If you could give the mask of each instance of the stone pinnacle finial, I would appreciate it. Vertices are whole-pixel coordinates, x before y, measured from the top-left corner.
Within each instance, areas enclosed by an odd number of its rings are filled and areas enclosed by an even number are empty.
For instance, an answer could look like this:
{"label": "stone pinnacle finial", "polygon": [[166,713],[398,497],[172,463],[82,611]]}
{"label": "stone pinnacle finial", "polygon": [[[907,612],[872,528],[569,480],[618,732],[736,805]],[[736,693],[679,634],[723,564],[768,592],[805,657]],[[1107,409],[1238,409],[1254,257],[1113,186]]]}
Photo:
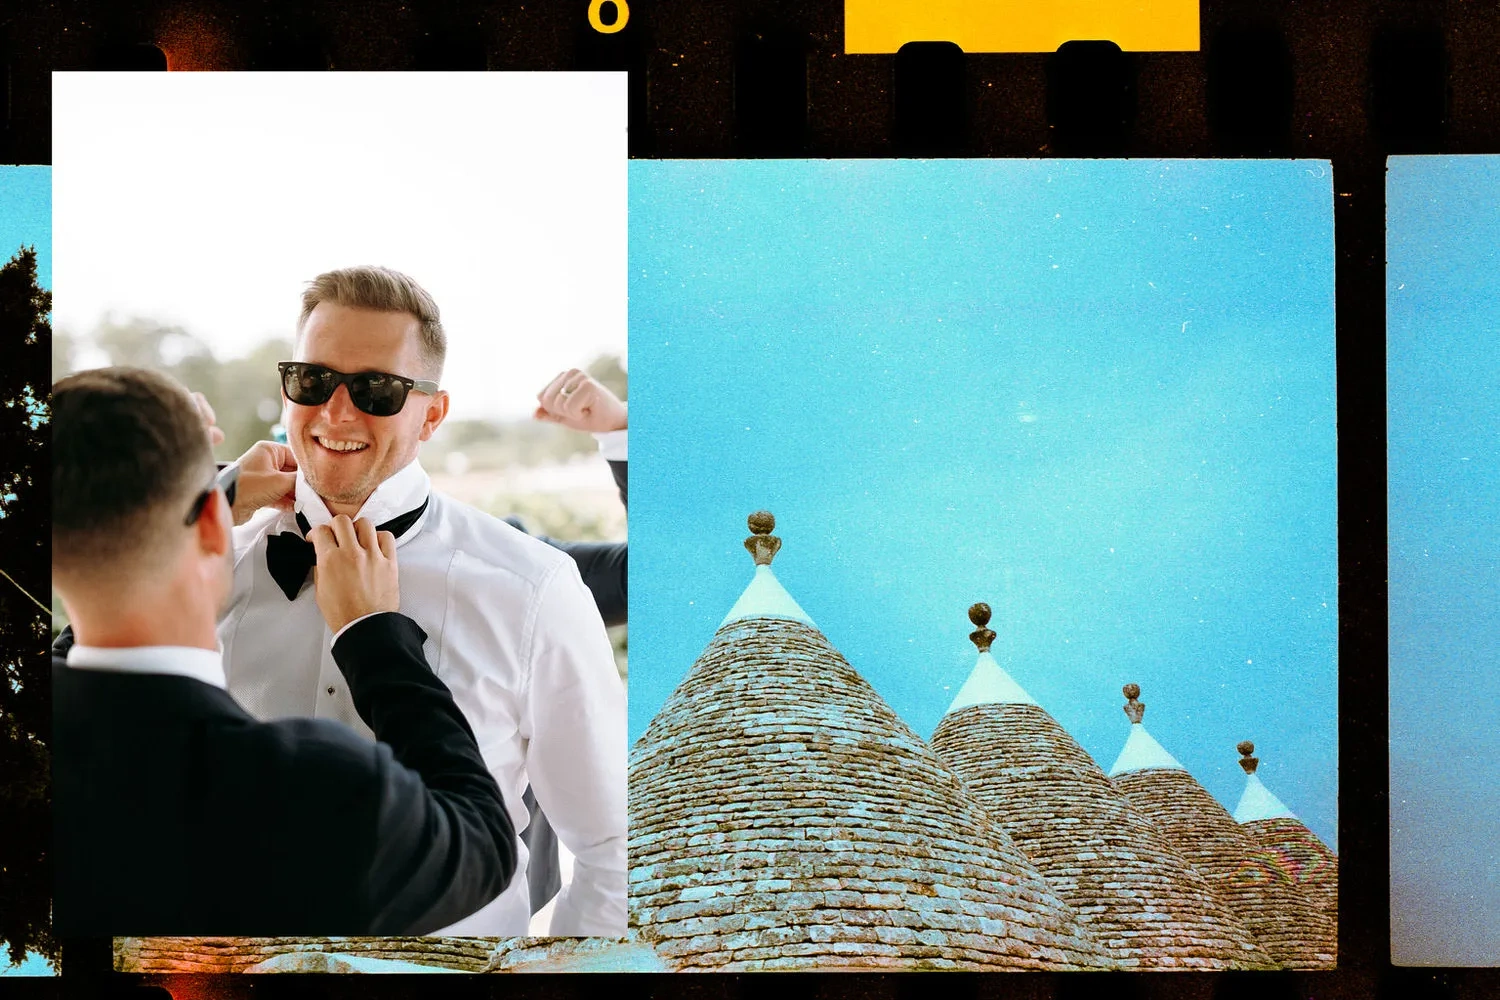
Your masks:
{"label": "stone pinnacle finial", "polygon": [[1141,724],[1146,706],[1138,700],[1141,690],[1136,683],[1129,683],[1123,687],[1122,692],[1128,700],[1123,710],[1132,724]]}
{"label": "stone pinnacle finial", "polygon": [[968,636],[981,653],[988,652],[997,634],[987,627],[991,617],[991,608],[985,603],[980,602],[971,606],[968,613],[971,622],[978,627]]}
{"label": "stone pinnacle finial", "polygon": [[1250,741],[1241,741],[1236,748],[1243,758],[1238,762],[1247,775],[1255,774],[1258,764],[1258,758],[1252,756],[1254,752],[1254,744]]}
{"label": "stone pinnacle finial", "polygon": [[771,534],[775,527],[775,518],[770,512],[761,510],[749,515],[747,523],[752,535],[744,541],[745,548],[750,552],[757,566],[769,566],[781,545],[780,538]]}

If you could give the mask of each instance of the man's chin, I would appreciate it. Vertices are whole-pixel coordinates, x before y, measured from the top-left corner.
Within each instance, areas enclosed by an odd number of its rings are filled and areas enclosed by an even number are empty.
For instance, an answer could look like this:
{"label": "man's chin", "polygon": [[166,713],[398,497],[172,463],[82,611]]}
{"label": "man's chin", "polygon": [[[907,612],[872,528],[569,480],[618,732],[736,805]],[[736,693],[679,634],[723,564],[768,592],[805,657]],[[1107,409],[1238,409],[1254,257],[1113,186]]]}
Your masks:
{"label": "man's chin", "polygon": [[365,475],[357,476],[320,474],[313,468],[305,475],[308,484],[326,504],[346,506],[359,503],[373,491],[373,486],[369,484],[369,476]]}

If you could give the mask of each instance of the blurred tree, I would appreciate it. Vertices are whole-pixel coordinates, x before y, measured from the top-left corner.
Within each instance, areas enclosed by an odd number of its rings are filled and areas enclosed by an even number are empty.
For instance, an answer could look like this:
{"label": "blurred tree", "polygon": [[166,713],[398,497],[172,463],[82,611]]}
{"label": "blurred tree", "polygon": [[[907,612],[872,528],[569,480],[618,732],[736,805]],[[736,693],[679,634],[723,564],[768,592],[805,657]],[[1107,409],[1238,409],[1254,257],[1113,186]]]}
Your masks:
{"label": "blurred tree", "polygon": [[628,379],[626,371],[621,365],[618,355],[609,354],[598,357],[583,369],[622,400],[628,399]]}
{"label": "blurred tree", "polygon": [[[463,455],[463,469],[476,471],[521,466],[546,465],[595,454],[598,446],[591,435],[566,429],[556,424],[528,419],[505,421],[481,420],[448,421],[442,426],[423,450],[424,465],[431,470],[444,470],[450,454],[457,453]],[[628,376],[617,355],[605,354],[588,363],[583,369],[622,399],[628,399]],[[564,533],[557,537],[575,537]]]}
{"label": "blurred tree", "polygon": [[607,628],[616,661],[617,670],[622,681],[628,682],[628,625],[622,624]]}
{"label": "blurred tree", "polygon": [[282,402],[276,363],[293,357],[291,341],[283,339],[268,339],[244,357],[218,363],[211,358],[180,365],[172,372],[192,389],[203,392],[214,406],[218,423],[225,433],[225,441],[217,450],[219,459],[228,461],[237,458],[255,442],[270,437],[271,427],[281,420]]}
{"label": "blurred tree", "polygon": [[[256,441],[269,437],[271,428],[279,420],[282,407],[275,364],[292,356],[290,340],[272,338],[265,341],[244,357],[221,362],[201,339],[181,328],[138,317],[119,322],[107,316],[86,340],[105,354],[109,364],[143,367],[167,372],[191,390],[203,393],[214,407],[218,424],[226,434],[217,454],[222,461],[237,458]],[[53,342],[53,369],[57,378],[69,370],[83,344],[65,336],[61,346]]]}
{"label": "blurred tree", "polygon": [[53,330],[51,353],[51,370],[53,381],[74,370],[75,343],[73,338],[68,334],[59,330]]}
{"label": "blurred tree", "polygon": [[95,344],[107,354],[114,365],[171,370],[178,361],[194,357],[211,357],[211,351],[201,340],[177,326],[164,326],[152,320],[136,317],[117,323],[113,317],[107,317],[96,329],[92,338]]}
{"label": "blurred tree", "polygon": [[35,248],[25,246],[0,269],[0,346],[6,361],[0,368],[0,567],[11,579],[0,578],[0,660],[5,676],[0,686],[0,936],[12,962],[19,963],[29,950],[56,964],[59,948],[51,930],[50,793],[48,745],[51,717],[48,615],[29,595],[45,598],[50,590],[50,533],[46,525],[51,503],[46,493],[49,436],[46,426],[51,364],[51,294],[38,286]]}
{"label": "blurred tree", "polygon": [[566,497],[548,493],[507,493],[490,496],[475,506],[499,518],[517,516],[528,533],[573,541],[610,541],[606,519],[594,512],[582,509],[566,502]]}

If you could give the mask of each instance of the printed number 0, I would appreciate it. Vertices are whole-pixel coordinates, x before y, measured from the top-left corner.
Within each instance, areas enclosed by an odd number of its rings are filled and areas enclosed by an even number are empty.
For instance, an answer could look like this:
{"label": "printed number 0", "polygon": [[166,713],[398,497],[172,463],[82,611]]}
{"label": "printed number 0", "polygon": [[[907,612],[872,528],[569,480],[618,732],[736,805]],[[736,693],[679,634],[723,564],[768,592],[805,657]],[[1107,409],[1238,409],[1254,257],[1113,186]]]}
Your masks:
{"label": "printed number 0", "polygon": [[626,0],[609,0],[616,8],[615,20],[610,24],[604,24],[601,15],[602,7],[606,0],[590,0],[588,11],[589,24],[598,32],[608,34],[619,32],[625,27],[629,17],[629,8]]}

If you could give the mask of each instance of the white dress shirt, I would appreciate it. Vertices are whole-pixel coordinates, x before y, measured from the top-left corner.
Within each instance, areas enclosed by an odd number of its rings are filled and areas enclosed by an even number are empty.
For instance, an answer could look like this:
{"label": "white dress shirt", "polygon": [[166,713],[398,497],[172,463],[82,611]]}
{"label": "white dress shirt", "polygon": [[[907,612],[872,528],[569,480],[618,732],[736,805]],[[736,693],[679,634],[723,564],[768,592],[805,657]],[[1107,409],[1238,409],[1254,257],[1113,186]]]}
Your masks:
{"label": "white dress shirt", "polygon": [[[574,877],[559,897],[549,932],[563,936],[623,936],[626,928],[626,725],[624,692],[597,606],[568,555],[481,511],[431,491],[426,472],[415,461],[380,485],[357,514],[379,524],[430,501],[423,517],[397,540],[402,610],[429,635],[424,647],[429,664],[450,689],[475,732],[484,759],[499,784],[518,835],[530,819],[522,798],[528,781],[561,842],[575,857]],[[294,600],[288,600],[266,568],[266,537],[281,531],[298,531],[294,515],[266,509],[235,530],[234,594],[219,627],[229,691],[258,719],[316,716],[337,719],[368,735],[330,652],[332,637],[317,607],[311,578]],[[439,935],[520,936],[527,933],[530,914],[525,847],[517,837],[518,874],[498,899]],[[333,517],[299,472],[295,505],[314,527]]]}
{"label": "white dress shirt", "polygon": [[599,454],[607,461],[626,461],[628,448],[628,429],[622,429],[617,431],[603,432],[595,432],[593,435],[599,446]]}
{"label": "white dress shirt", "polygon": [[70,647],[66,657],[67,667],[126,673],[161,674],[187,677],[222,689],[226,688],[221,652],[197,647],[171,646],[111,647],[82,646],[76,643]]}

